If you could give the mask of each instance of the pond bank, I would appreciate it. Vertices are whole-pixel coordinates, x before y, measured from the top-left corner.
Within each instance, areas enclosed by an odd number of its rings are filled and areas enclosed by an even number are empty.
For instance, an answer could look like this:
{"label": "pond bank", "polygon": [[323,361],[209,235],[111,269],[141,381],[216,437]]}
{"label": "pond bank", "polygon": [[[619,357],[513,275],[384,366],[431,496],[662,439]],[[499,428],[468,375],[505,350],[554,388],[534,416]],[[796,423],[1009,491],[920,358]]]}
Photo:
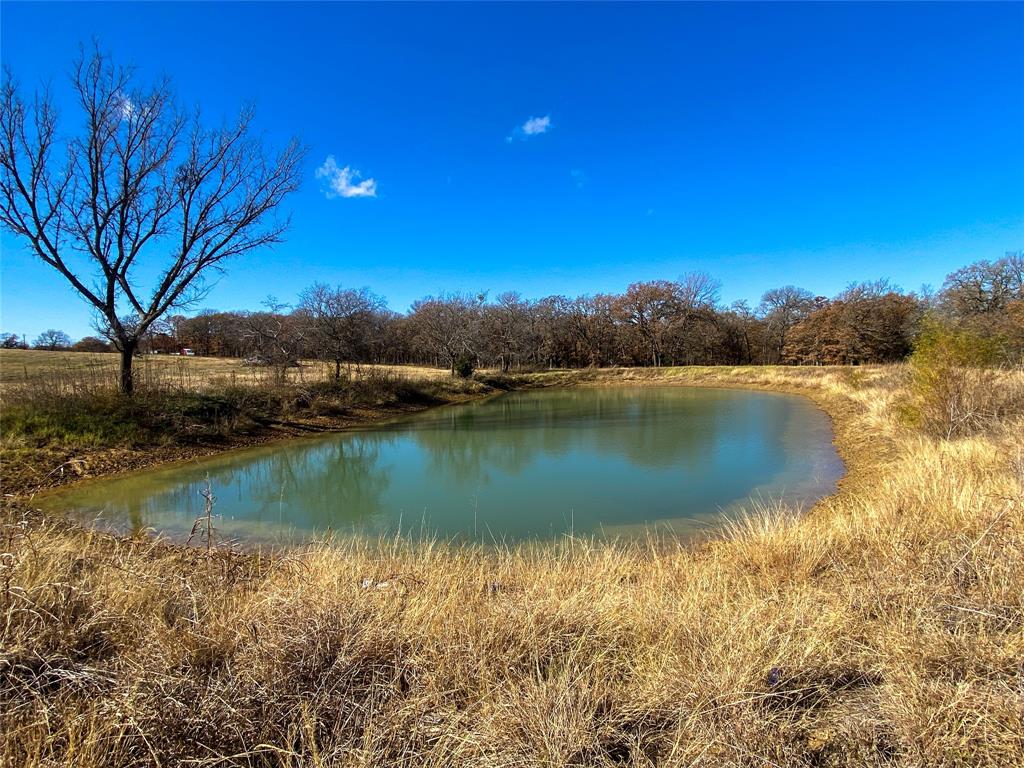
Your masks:
{"label": "pond bank", "polygon": [[[292,386],[282,387],[242,414],[232,414],[235,420],[227,427],[201,415],[170,430],[147,430],[126,440],[62,434],[55,438],[24,435],[13,439],[5,435],[0,452],[4,467],[0,488],[7,497],[26,500],[34,494],[87,479],[94,479],[218,454],[235,449],[270,444],[299,437],[362,427],[433,408],[489,396],[498,390],[478,382],[455,380],[429,381],[403,380],[399,387],[391,380],[353,398],[347,392],[343,404],[322,398],[311,403],[306,387]],[[218,392],[190,395],[200,402],[217,401]],[[102,412],[98,419],[135,418]],[[109,408],[109,400],[103,399],[96,410]],[[83,411],[94,406],[87,402],[78,407]],[[58,414],[55,419],[69,419],[65,414]]]}
{"label": "pond bank", "polygon": [[69,447],[63,444],[11,445],[8,439],[0,450],[4,466],[0,489],[9,500],[26,501],[36,493],[80,482],[212,456],[238,449],[272,444],[297,438],[363,428],[434,408],[487,398],[505,391],[552,387],[579,387],[667,385],[702,387],[722,387],[787,393],[807,397],[825,411],[832,421],[835,445],[848,470],[840,482],[841,489],[872,473],[874,461],[884,461],[892,449],[886,440],[853,427],[854,403],[821,384],[821,372],[830,371],[842,380],[864,375],[864,369],[804,369],[789,367],[681,367],[654,369],[634,368],[563,370],[514,374],[479,374],[471,381],[409,382],[410,392],[383,402],[364,402],[345,408],[343,413],[316,413],[268,414],[240,430],[204,435],[184,434],[150,445],[88,445]]}
{"label": "pond bank", "polygon": [[855,374],[848,369],[802,369],[790,367],[679,367],[655,369],[634,368],[563,370],[514,374],[479,373],[473,380],[408,381],[409,389],[379,402],[361,402],[343,409],[341,413],[321,412],[264,413],[239,429],[197,435],[195,429],[180,434],[162,435],[159,442],[128,445],[108,444],[68,446],[59,441],[4,441],[0,453],[4,468],[0,482],[0,490],[7,498],[24,501],[36,493],[79,482],[213,456],[235,449],[274,444],[296,438],[362,428],[433,408],[487,398],[505,391],[562,386],[574,387],[664,385],[734,388],[789,393],[808,397],[828,414],[833,424],[836,447],[848,469],[840,488],[872,470],[863,466],[868,459],[884,458],[888,450],[874,439],[870,450],[865,450],[865,435],[851,428],[850,401],[837,397],[819,384],[820,376],[807,376],[807,372],[834,371],[842,378]]}
{"label": "pond bank", "polygon": [[805,509],[833,492],[845,469],[836,453],[829,418],[810,401],[797,395],[717,387],[635,386],[622,382],[607,386],[559,386],[507,392],[499,396],[428,411],[361,428],[224,453],[216,457],[168,465],[37,496],[32,502],[47,511],[91,522],[101,514],[103,523],[123,532],[150,530],[183,542],[202,509],[207,486],[215,496],[220,534],[243,545],[298,543],[333,533],[378,539],[402,533],[404,537],[505,544],[570,535],[605,538],[663,535],[704,538],[760,498]]}

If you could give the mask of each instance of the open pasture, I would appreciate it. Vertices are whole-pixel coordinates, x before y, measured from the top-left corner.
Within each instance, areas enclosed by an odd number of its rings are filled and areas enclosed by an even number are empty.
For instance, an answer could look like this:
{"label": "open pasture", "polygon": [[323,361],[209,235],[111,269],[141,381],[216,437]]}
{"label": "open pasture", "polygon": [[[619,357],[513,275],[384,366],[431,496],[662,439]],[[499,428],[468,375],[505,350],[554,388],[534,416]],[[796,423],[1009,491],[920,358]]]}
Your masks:
{"label": "open pasture", "polygon": [[[119,355],[115,353],[99,353],[29,350],[0,350],[0,391],[21,386],[47,386],[66,391],[116,385],[118,375]],[[263,366],[246,366],[242,359],[214,357],[189,357],[169,355],[142,355],[134,363],[139,387],[170,387],[191,391],[204,391],[209,388],[227,385],[261,385],[275,378],[274,368]],[[386,371],[417,380],[432,380],[449,376],[446,370],[417,366],[364,365],[344,369],[350,375],[369,370]],[[295,383],[323,381],[334,373],[332,364],[314,360],[304,360],[299,367],[286,371],[288,382]]]}

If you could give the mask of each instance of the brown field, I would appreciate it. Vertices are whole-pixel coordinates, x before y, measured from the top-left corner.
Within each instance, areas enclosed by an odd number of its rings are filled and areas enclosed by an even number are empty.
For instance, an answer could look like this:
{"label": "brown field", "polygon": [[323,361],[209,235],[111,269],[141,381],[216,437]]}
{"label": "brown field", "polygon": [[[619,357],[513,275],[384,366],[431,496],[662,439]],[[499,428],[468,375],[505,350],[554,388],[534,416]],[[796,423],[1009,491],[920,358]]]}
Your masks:
{"label": "brown field", "polygon": [[153,356],[140,357],[136,364],[137,393],[129,400],[117,393],[119,357],[115,354],[4,350],[0,352],[0,460],[2,464],[0,483],[6,493],[21,495],[81,478],[109,474],[320,431],[347,428],[495,391],[482,382],[452,378],[447,371],[411,366],[352,365],[339,383],[333,380],[334,367],[313,360],[286,371],[284,381],[269,367],[244,367],[239,359]]}
{"label": "brown field", "polygon": [[[8,504],[0,549],[0,766],[262,765],[285,766],[1024,766],[1024,414],[1007,411],[972,436],[938,440],[907,426],[908,372],[904,366],[849,369],[721,368],[558,373],[529,376],[531,383],[611,385],[621,381],[763,388],[804,393],[830,412],[850,474],[839,492],[802,517],[787,509],[759,509],[695,550],[666,540],[614,545],[572,540],[507,550],[342,541],[259,557],[116,538],[38,517],[26,503]],[[1024,371],[994,374],[990,386],[1020,404]]]}
{"label": "brown field", "polygon": [[[57,382],[68,388],[114,385],[117,380],[119,357],[117,353],[56,352],[37,350],[0,350],[0,389],[35,383],[40,381]],[[237,358],[187,357],[167,355],[145,355],[137,358],[134,367],[140,386],[167,384],[198,391],[225,384],[254,385],[262,384],[273,376],[272,370],[265,367],[247,367]],[[333,373],[333,365],[314,360],[302,362],[301,367],[287,370],[289,382],[320,381]],[[447,377],[446,370],[415,366],[383,366],[361,365],[360,369],[392,371],[413,379],[435,379]]]}

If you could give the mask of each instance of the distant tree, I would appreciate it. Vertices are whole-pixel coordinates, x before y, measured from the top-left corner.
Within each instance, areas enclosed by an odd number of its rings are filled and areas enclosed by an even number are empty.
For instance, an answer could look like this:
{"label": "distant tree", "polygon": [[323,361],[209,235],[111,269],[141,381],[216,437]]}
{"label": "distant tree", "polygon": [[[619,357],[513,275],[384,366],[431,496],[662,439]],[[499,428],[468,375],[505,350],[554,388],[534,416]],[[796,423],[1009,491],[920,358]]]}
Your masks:
{"label": "distant tree", "polygon": [[646,355],[651,365],[658,367],[662,364],[664,340],[675,318],[679,308],[677,286],[670,281],[661,280],[657,281],[631,283],[617,302],[617,313],[620,321],[632,328],[645,350]]}
{"label": "distant tree", "polygon": [[71,347],[72,351],[81,352],[107,352],[114,351],[112,347],[107,341],[95,336],[87,336],[74,343]]}
{"label": "distant tree", "polygon": [[521,361],[529,343],[532,305],[515,292],[505,292],[498,295],[495,303],[484,306],[481,317],[482,341],[503,372],[507,372],[515,362]]}
{"label": "distant tree", "polygon": [[947,322],[957,325],[961,331],[993,341],[1002,361],[1013,363],[1024,360],[1024,251],[1006,253],[1004,257],[995,261],[979,261],[954,272],[947,277],[935,304]]}
{"label": "distant tree", "polygon": [[[84,132],[65,141],[49,94],[45,91],[26,103],[9,72],[0,88],[0,224],[22,239],[41,260],[55,269],[95,310],[106,333],[121,353],[120,389],[128,395],[133,391],[132,360],[140,341],[152,325],[174,307],[186,305],[202,295],[204,274],[219,269],[225,260],[280,241],[288,223],[273,217],[286,196],[298,187],[302,150],[295,140],[274,157],[251,135],[252,110],[244,110],[234,125],[210,129],[202,127],[198,110],[189,117],[176,107],[166,80],[144,90],[131,88],[131,69],[116,66],[98,50],[87,56],[84,51],[74,66],[73,87],[84,116]],[[133,270],[146,254],[163,255],[162,271],[147,291]],[[74,265],[81,255],[89,265],[81,270]]]}
{"label": "distant tree", "polygon": [[618,338],[615,322],[615,297],[607,294],[599,294],[594,296],[579,297],[569,303],[567,314],[567,320],[574,342],[574,363],[581,365],[599,366],[610,364],[618,358]]}
{"label": "distant tree", "polygon": [[485,295],[472,296],[461,294],[444,294],[437,297],[428,297],[414,303],[411,310],[409,321],[413,329],[417,345],[428,354],[445,364],[455,376],[457,361],[461,355],[477,356],[479,343],[479,319]]}
{"label": "distant tree", "polygon": [[386,300],[367,289],[344,289],[339,286],[334,288],[322,283],[315,283],[301,293],[297,312],[306,321],[308,328],[308,340],[316,356],[334,362],[334,380],[340,380],[342,363],[363,359],[368,355],[376,325],[376,315],[386,308]]}
{"label": "distant tree", "polygon": [[60,350],[66,350],[70,348],[72,343],[70,337],[63,331],[52,329],[48,329],[38,336],[33,343],[33,348],[43,350],[55,351]]}
{"label": "distant tree", "polygon": [[530,316],[530,344],[533,348],[531,362],[535,365],[551,368],[573,365],[574,361],[575,340],[570,321],[573,300],[566,296],[554,295],[540,299],[532,305]]}
{"label": "distant tree", "polygon": [[1004,310],[1011,302],[1024,300],[1024,251],[1009,252],[1001,259],[994,261],[979,261],[962,268],[947,276],[940,294],[940,302],[956,316],[967,316],[996,313]]}
{"label": "distant tree", "polygon": [[783,357],[787,362],[819,364],[852,364],[894,362],[905,358],[911,351],[916,324],[921,318],[921,306],[914,296],[902,294],[883,282],[852,285],[831,301],[821,305],[791,329]]}
{"label": "distant tree", "polygon": [[21,337],[16,334],[4,334],[0,340],[0,348],[7,349],[27,349],[28,346]]}
{"label": "distant tree", "polygon": [[[141,353],[156,353],[169,354],[179,352],[182,346],[175,336],[175,326],[168,317],[157,319],[140,337],[137,351]],[[116,346],[116,339],[107,336],[112,345]]]}
{"label": "distant tree", "polygon": [[721,282],[702,272],[692,272],[682,276],[675,284],[677,288],[678,306],[669,334],[671,355],[673,364],[692,364],[698,362],[712,362],[720,335],[716,308]]}
{"label": "distant tree", "polygon": [[755,350],[758,345],[758,340],[763,334],[759,333],[759,319],[744,299],[735,302],[718,316],[721,333],[721,347],[719,351],[722,362],[745,365],[752,364],[755,359]]}
{"label": "distant tree", "polygon": [[283,312],[288,307],[269,295],[263,303],[267,311],[258,312],[240,313],[241,333],[248,342],[257,362],[272,366],[279,381],[285,381],[287,369],[298,365],[300,353],[305,341],[303,324],[299,317]]}
{"label": "distant tree", "polygon": [[772,363],[781,361],[789,330],[806,317],[814,307],[814,296],[809,291],[790,285],[772,289],[763,294],[757,313],[764,319],[765,327],[763,358],[765,362]]}
{"label": "distant tree", "polygon": [[235,312],[220,312],[212,310],[205,310],[193,317],[184,319],[175,324],[175,333],[181,345],[194,349],[198,355],[214,355],[234,357],[244,356],[250,349],[250,345],[243,331],[243,313]]}
{"label": "distant tree", "polygon": [[705,274],[696,272],[685,275],[678,281],[659,280],[631,284],[617,302],[617,313],[619,320],[632,329],[640,341],[652,366],[658,367],[663,364],[667,345],[671,342],[676,349],[683,350],[696,323],[713,319],[714,307],[718,297],[719,283]]}

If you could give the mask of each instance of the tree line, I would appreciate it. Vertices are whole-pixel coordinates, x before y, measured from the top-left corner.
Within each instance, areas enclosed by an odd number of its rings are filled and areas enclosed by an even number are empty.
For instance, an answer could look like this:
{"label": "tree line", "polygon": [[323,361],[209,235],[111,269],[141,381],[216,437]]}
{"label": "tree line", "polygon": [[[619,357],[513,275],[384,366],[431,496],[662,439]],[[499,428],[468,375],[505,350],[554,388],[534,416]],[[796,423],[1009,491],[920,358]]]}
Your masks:
{"label": "tree line", "polygon": [[[993,261],[981,260],[950,274],[939,291],[904,292],[883,280],[854,284],[830,299],[790,285],[766,291],[755,308],[743,300],[724,307],[719,300],[719,282],[700,272],[678,278],[634,283],[621,293],[572,297],[560,295],[531,300],[511,291],[495,295],[452,293],[420,299],[405,314],[391,311],[383,298],[369,290],[313,284],[289,307],[270,298],[259,311],[203,311],[192,316],[172,315],[153,325],[140,341],[139,351],[171,353],[188,347],[197,354],[244,358],[253,363],[284,368],[306,358],[328,361],[339,379],[345,366],[359,363],[416,364],[445,367],[454,372],[483,367],[505,371],[554,367],[791,364],[814,365],[885,363],[903,360],[911,351],[926,317],[968,330],[994,343],[1003,362],[1020,362],[1024,356],[1024,252],[1015,252]],[[37,348],[53,348],[55,330],[37,339]],[[77,346],[93,351],[105,341],[89,336]]]}
{"label": "tree line", "polygon": [[[289,307],[269,298],[260,311],[181,313],[205,296],[204,276],[222,269],[226,261],[280,242],[290,223],[282,203],[298,188],[305,149],[294,139],[276,151],[265,147],[253,127],[253,111],[245,107],[233,123],[205,126],[200,111],[179,106],[167,80],[135,88],[132,69],[117,65],[96,47],[83,50],[72,67],[71,85],[82,119],[78,130],[62,126],[47,88],[26,96],[8,71],[0,84],[0,224],[91,307],[103,338],[89,337],[73,345],[64,333],[52,328],[35,341],[39,349],[114,349],[120,353],[120,389],[129,396],[133,388],[132,362],[138,354],[190,348],[198,354],[236,356],[283,370],[305,357],[331,361],[337,379],[346,364],[362,362],[436,364],[464,374],[479,366],[511,369],[550,367],[716,364],[855,364],[898,361],[908,354],[928,313],[989,339],[1004,360],[1020,360],[1022,347],[1022,253],[1016,252],[994,261],[979,261],[949,275],[940,292],[905,293],[884,281],[855,284],[830,299],[790,285],[767,291],[755,308],[744,302],[721,306],[718,281],[702,273],[632,284],[623,293],[530,300],[513,291],[495,295],[450,293],[418,300],[407,313],[390,312],[382,298],[368,290],[314,284]],[[138,279],[138,263],[150,257],[159,270],[156,282]],[[25,339],[0,335],[4,347],[25,346]]]}

